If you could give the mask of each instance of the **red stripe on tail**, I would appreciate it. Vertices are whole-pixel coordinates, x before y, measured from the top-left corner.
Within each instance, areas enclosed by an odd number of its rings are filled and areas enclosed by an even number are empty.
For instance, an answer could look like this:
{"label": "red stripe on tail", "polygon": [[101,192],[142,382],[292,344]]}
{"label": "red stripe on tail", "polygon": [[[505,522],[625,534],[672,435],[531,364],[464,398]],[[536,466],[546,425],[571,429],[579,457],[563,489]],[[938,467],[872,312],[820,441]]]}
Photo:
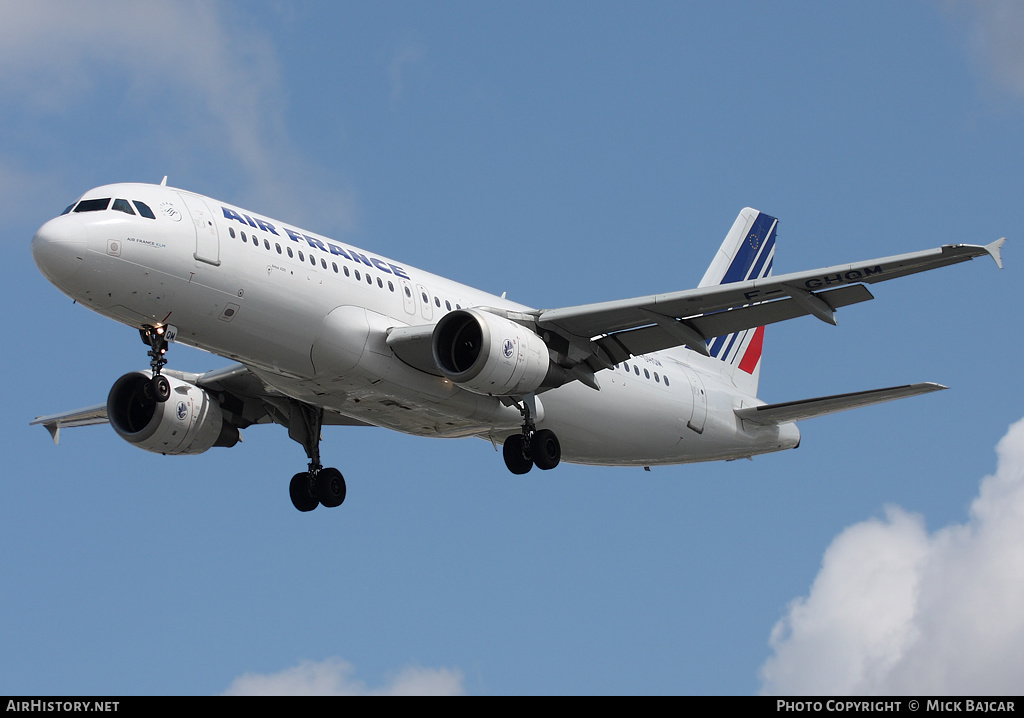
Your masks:
{"label": "red stripe on tail", "polygon": [[761,357],[763,344],[764,330],[763,326],[757,328],[738,368],[748,374],[752,374],[758,363]]}

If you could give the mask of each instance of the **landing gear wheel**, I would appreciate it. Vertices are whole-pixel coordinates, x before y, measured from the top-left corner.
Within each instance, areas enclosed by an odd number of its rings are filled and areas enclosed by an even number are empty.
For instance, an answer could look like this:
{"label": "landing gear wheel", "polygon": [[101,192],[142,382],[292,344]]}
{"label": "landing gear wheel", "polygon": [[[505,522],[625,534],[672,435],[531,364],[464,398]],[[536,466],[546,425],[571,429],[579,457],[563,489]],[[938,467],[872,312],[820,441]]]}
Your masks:
{"label": "landing gear wheel", "polygon": [[318,473],[315,483],[317,497],[320,503],[326,507],[331,508],[338,506],[345,501],[346,493],[346,484],[343,476],[337,468],[324,468]]}
{"label": "landing gear wheel", "polygon": [[154,400],[159,403],[164,403],[170,398],[171,388],[169,382],[165,376],[158,374],[151,378],[150,383],[150,391]]}
{"label": "landing gear wheel", "polygon": [[528,473],[533,466],[532,451],[530,446],[525,440],[523,434],[514,434],[505,440],[503,446],[503,456],[507,467],[513,474],[520,475]]}
{"label": "landing gear wheel", "polygon": [[313,511],[320,503],[317,497],[313,496],[310,492],[310,476],[308,472],[303,472],[294,475],[290,483],[289,491],[292,502],[296,509],[302,512]]}
{"label": "landing gear wheel", "polygon": [[171,390],[169,382],[161,373],[162,368],[167,362],[165,355],[168,348],[168,338],[176,334],[176,329],[169,325],[152,326],[146,325],[139,330],[143,343],[151,347],[148,354],[151,358],[150,364],[152,373],[152,377],[147,387],[143,387],[143,394],[147,400],[154,400],[159,403],[164,403],[169,399]]}
{"label": "landing gear wheel", "polygon": [[540,470],[551,470],[559,464],[561,455],[560,444],[554,432],[548,429],[542,429],[534,433],[531,443],[533,461]]}

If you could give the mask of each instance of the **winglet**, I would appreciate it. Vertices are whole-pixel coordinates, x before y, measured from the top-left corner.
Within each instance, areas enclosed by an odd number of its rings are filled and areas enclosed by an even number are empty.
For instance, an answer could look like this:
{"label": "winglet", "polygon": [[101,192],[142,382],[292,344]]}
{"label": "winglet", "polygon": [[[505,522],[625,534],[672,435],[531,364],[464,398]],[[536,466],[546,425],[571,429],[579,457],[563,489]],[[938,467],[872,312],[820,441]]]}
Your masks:
{"label": "winglet", "polygon": [[1001,249],[1007,238],[1003,237],[983,247],[994,260],[999,268],[1002,269],[1003,265],[1001,259]]}
{"label": "winglet", "polygon": [[47,429],[51,436],[55,445],[59,445],[59,440],[60,426],[58,422],[54,421],[53,422],[43,423],[44,427]]}

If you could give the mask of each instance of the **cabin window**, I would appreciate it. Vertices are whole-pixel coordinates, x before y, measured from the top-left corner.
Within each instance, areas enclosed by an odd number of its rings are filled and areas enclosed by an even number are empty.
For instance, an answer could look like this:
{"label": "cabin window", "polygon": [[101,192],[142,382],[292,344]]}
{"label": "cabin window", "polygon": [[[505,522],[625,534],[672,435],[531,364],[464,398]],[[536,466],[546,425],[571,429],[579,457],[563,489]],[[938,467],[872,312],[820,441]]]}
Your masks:
{"label": "cabin window", "polygon": [[141,216],[148,219],[155,219],[155,215],[148,205],[142,202],[137,200],[132,200],[133,203]]}
{"label": "cabin window", "polygon": [[366,274],[366,280],[368,284],[372,285],[373,283],[372,277],[368,274]]}
{"label": "cabin window", "polygon": [[280,244],[279,243],[275,243],[276,252],[280,255],[281,253],[282,255],[282,249]]}
{"label": "cabin window", "polygon": [[111,209],[115,210],[134,216],[135,213],[128,201],[124,199],[119,198],[114,200]]}
{"label": "cabin window", "polygon": [[110,203],[111,198],[104,198],[100,199],[96,199],[84,200],[78,203],[74,210],[75,213],[98,211],[106,210]]}
{"label": "cabin window", "polygon": [[351,276],[350,275],[350,271],[348,267],[346,266],[343,268],[344,274],[347,277]]}
{"label": "cabin window", "polygon": [[644,372],[645,378],[650,379],[650,374],[649,370],[645,369],[644,368]]}
{"label": "cabin window", "polygon": [[265,239],[264,240],[264,245],[265,249],[269,251],[270,249],[270,245],[269,240]]}
{"label": "cabin window", "polygon": [[393,282],[389,281],[388,283],[389,291],[393,292],[395,291],[394,288]]}
{"label": "cabin window", "polygon": [[229,234],[232,239],[236,238],[236,233],[233,227],[229,227]]}
{"label": "cabin window", "polygon": [[289,258],[293,258],[294,256],[293,251],[291,247],[287,247],[287,256],[288,254]]}
{"label": "cabin window", "polygon": [[338,266],[336,262],[332,262],[332,266],[334,273],[338,273],[339,271]]}
{"label": "cabin window", "polygon": [[666,376],[662,377],[664,378],[664,383],[667,387],[670,384],[669,379],[666,374]]}
{"label": "cabin window", "polygon": [[378,277],[376,281],[377,281],[378,288],[383,288],[383,283],[382,279]]}
{"label": "cabin window", "polygon": [[356,280],[361,280],[361,275],[359,270],[354,270],[354,275]]}

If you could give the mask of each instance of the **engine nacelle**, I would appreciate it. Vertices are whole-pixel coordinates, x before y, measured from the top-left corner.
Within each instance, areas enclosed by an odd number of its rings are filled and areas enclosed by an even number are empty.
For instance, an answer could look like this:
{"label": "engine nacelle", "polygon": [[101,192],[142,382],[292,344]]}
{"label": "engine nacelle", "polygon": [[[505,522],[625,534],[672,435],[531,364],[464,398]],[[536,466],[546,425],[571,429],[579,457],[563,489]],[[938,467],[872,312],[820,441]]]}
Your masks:
{"label": "engine nacelle", "polygon": [[214,446],[233,446],[239,439],[238,428],[224,421],[223,414],[217,401],[204,390],[192,384],[165,374],[171,388],[170,398],[164,403],[157,402],[146,389],[151,377],[150,372],[131,372],[117,380],[108,394],[107,413],[110,423],[121,437],[142,449],[161,454],[199,454]]}
{"label": "engine nacelle", "polygon": [[507,396],[529,394],[541,386],[548,372],[550,361],[547,347],[541,338],[529,329],[510,320],[480,310],[464,309],[449,313],[440,320],[433,331],[431,344],[435,363],[445,377],[464,388],[476,393],[495,396]]}

